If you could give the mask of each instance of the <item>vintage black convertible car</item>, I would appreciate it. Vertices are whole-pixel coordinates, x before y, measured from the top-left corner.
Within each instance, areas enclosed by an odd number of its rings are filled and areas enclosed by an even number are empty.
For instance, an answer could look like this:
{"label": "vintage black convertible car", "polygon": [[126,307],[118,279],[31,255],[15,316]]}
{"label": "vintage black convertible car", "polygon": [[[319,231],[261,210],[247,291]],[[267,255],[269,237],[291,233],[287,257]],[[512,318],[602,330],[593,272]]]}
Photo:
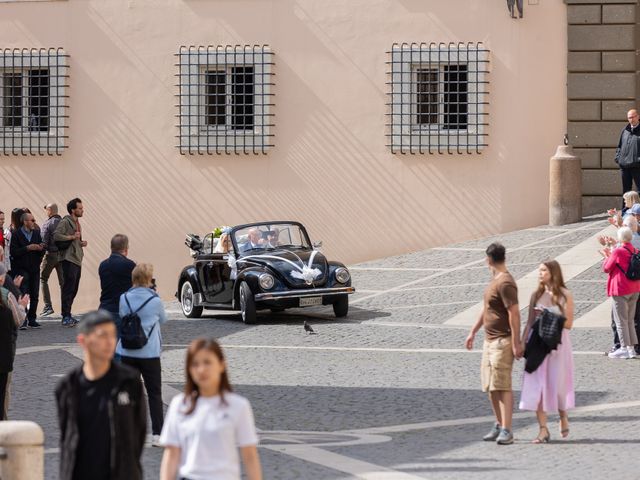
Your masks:
{"label": "vintage black convertible car", "polygon": [[256,311],[267,309],[277,312],[290,308],[324,305],[332,305],[336,317],[346,317],[349,304],[348,295],[355,292],[348,269],[341,263],[328,260],[311,242],[304,226],[298,222],[281,221],[257,223],[220,228],[202,237],[192,234],[187,235],[185,243],[191,250],[194,263],[184,268],[180,274],[176,296],[181,304],[184,315],[191,318],[200,317],[204,309],[231,309],[239,310],[245,323],[256,323]]}

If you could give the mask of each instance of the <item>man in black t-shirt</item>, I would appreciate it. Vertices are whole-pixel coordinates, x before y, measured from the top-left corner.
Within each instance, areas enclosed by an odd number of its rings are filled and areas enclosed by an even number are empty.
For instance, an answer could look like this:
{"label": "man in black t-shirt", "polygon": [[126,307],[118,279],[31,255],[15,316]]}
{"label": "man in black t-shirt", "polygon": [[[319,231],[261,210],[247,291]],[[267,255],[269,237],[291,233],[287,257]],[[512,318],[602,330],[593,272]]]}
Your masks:
{"label": "man in black t-shirt", "polygon": [[60,429],[60,480],[143,480],[140,459],[146,435],[146,406],[139,374],[130,368],[112,361],[117,339],[115,323],[109,312],[98,310],[85,315],[79,326],[78,342],[84,351],[84,363],[64,377],[56,388],[56,396]]}

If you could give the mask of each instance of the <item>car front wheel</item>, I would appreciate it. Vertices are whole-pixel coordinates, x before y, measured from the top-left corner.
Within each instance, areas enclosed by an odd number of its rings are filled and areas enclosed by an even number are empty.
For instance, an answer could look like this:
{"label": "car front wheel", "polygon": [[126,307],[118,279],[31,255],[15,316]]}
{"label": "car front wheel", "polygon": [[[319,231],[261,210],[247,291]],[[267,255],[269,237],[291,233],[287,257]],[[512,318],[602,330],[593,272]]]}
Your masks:
{"label": "car front wheel", "polygon": [[338,318],[342,318],[347,316],[349,307],[349,300],[347,295],[341,295],[333,304],[334,315]]}
{"label": "car front wheel", "polygon": [[243,322],[246,324],[255,324],[257,319],[256,308],[255,303],[254,296],[249,286],[246,282],[242,282],[240,286],[239,294],[240,298],[240,308]]}
{"label": "car front wheel", "polygon": [[203,311],[203,307],[194,305],[194,291],[193,286],[190,281],[186,280],[183,284],[181,289],[180,300],[183,313],[187,318],[200,318]]}

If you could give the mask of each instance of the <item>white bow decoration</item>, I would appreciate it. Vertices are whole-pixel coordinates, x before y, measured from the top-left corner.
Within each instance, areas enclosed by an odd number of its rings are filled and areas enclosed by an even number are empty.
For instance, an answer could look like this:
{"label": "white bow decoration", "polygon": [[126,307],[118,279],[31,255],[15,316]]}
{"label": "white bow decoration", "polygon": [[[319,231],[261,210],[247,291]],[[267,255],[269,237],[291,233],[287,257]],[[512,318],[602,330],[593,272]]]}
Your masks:
{"label": "white bow decoration", "polygon": [[291,265],[293,269],[290,274],[293,278],[302,280],[311,285],[315,279],[322,275],[322,271],[317,268],[312,268],[314,258],[318,252],[318,250],[314,249],[306,265],[299,256],[292,252],[289,252],[296,256],[299,262],[302,266],[287,259],[280,257],[269,255],[250,255],[237,260],[233,253],[229,253],[228,260],[228,264],[232,271],[232,278],[236,278],[237,274],[237,263],[247,261],[253,259],[270,259],[279,261],[283,261]]}

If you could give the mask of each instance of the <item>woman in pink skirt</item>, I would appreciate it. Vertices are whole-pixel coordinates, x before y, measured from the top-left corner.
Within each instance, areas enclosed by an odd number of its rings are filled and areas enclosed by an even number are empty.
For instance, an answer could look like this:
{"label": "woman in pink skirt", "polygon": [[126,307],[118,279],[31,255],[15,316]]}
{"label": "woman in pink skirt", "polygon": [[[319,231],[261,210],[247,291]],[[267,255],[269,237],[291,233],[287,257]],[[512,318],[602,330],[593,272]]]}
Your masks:
{"label": "woman in pink skirt", "polygon": [[528,320],[523,333],[522,342],[526,344],[537,315],[546,309],[566,317],[560,344],[546,356],[541,365],[532,373],[524,372],[523,383],[519,407],[523,410],[536,411],[540,431],[533,443],[546,443],[551,439],[547,423],[547,412],[558,411],[560,418],[560,434],[564,439],[569,433],[569,427],[567,410],[575,407],[573,376],[573,364],[572,349],[569,331],[572,327],[574,316],[574,301],[571,293],[565,286],[560,265],[555,261],[546,261],[539,266],[539,286],[531,297]]}

